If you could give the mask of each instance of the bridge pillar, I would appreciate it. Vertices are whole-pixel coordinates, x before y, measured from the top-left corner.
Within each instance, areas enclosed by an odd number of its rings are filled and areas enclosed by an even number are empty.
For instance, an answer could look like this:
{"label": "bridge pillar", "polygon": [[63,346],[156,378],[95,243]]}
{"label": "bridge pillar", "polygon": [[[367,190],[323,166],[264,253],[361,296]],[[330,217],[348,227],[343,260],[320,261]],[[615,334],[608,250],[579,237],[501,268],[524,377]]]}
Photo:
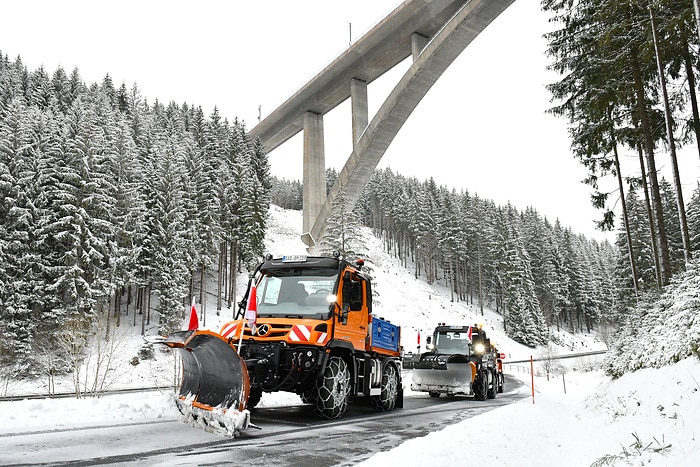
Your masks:
{"label": "bridge pillar", "polygon": [[309,234],[325,202],[326,198],[325,157],[324,146],[323,115],[310,112],[305,112],[303,120],[304,135],[303,142],[303,239],[308,246],[313,248],[318,239],[311,238]]}
{"label": "bridge pillar", "polygon": [[367,127],[369,122],[368,113],[368,105],[367,82],[353,77],[350,84],[351,96],[352,130],[352,137],[353,147],[359,140],[362,134]]}
{"label": "bridge pillar", "polygon": [[413,61],[415,61],[426,46],[431,38],[425,36],[418,33],[413,33],[411,37],[411,45]]}

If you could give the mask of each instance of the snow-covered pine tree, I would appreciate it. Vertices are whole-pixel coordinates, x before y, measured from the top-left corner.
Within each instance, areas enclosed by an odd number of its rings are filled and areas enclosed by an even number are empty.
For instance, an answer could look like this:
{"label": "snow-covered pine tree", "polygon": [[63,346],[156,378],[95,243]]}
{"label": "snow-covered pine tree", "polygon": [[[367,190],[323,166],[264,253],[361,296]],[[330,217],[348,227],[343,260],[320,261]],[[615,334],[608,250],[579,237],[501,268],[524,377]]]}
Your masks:
{"label": "snow-covered pine tree", "polygon": [[460,261],[460,240],[461,224],[459,220],[459,215],[456,197],[456,193],[441,189],[439,192],[438,206],[439,210],[437,217],[436,231],[437,243],[440,253],[442,261],[441,267],[446,274],[446,285],[450,288],[452,301],[454,301],[454,294],[457,290],[456,284],[459,278],[458,273],[458,268]]}
{"label": "snow-covered pine tree", "polygon": [[110,262],[113,268],[114,301],[116,326],[121,326],[121,299],[125,288],[137,283],[138,259],[140,251],[140,245],[143,238],[143,229],[145,213],[145,202],[141,188],[143,184],[143,168],[138,153],[138,149],[132,137],[128,121],[121,115],[117,120],[114,134],[115,156],[114,163],[115,175],[114,212],[112,213],[115,232],[115,248]]}
{"label": "snow-covered pine tree", "polygon": [[28,90],[28,104],[33,107],[43,110],[48,109],[56,100],[52,83],[49,76],[41,65],[37,70],[33,71],[30,76],[31,85]]}
{"label": "snow-covered pine tree", "polygon": [[159,333],[166,335],[180,328],[184,312],[183,302],[188,292],[190,266],[187,262],[187,251],[185,243],[185,210],[184,212],[182,181],[184,149],[173,136],[163,134],[161,138],[152,148],[154,165],[145,185],[145,193],[147,201],[146,236],[143,247],[145,259],[150,261],[152,278],[152,292],[158,296]]}
{"label": "snow-covered pine tree", "polygon": [[27,107],[23,98],[15,97],[10,101],[5,109],[0,111],[0,230],[3,234],[0,246],[0,257],[2,273],[0,280],[0,353],[2,363],[14,366],[11,371],[13,376],[35,374],[36,355],[32,352],[36,335],[37,322],[34,308],[37,303],[33,288],[41,277],[41,266],[36,249],[35,237],[42,215],[37,191],[35,171],[41,161],[36,160],[37,152],[31,148],[34,137],[31,126],[33,118],[41,117],[41,111]]}
{"label": "snow-covered pine tree", "polygon": [[685,260],[683,240],[679,219],[676,192],[671,184],[663,176],[659,182],[662,205],[664,210],[664,218],[666,221],[666,231],[668,240],[671,265],[671,270],[674,275],[682,272],[685,268]]}
{"label": "snow-covered pine tree", "polygon": [[416,250],[416,262],[417,272],[421,267],[425,271],[426,281],[430,284],[434,283],[437,277],[437,265],[439,257],[439,252],[437,236],[435,227],[437,223],[436,217],[438,216],[437,205],[437,185],[431,177],[426,183],[422,184],[418,192],[417,217],[415,220]]}
{"label": "snow-covered pine tree", "polygon": [[114,188],[110,160],[109,136],[100,125],[110,126],[113,121],[109,106],[99,108],[100,91],[94,86],[91,95],[74,101],[62,122],[65,141],[52,162],[61,169],[55,172],[56,181],[55,188],[50,192],[51,206],[51,215],[47,220],[44,229],[48,244],[44,254],[49,284],[47,291],[53,295],[53,314],[60,318],[55,332],[65,332],[73,347],[64,351],[78,352],[95,321],[99,308],[109,300],[111,290],[109,262],[111,258],[114,233],[110,217],[114,207]]}
{"label": "snow-covered pine tree", "polygon": [[515,211],[509,204],[506,214],[509,221],[504,229],[503,260],[501,264],[501,279],[503,283],[503,297],[505,314],[504,321],[507,335],[517,341],[532,347],[546,342],[548,333],[544,318],[536,295],[529,256],[525,249],[520,228]]}
{"label": "snow-covered pine tree", "polygon": [[328,218],[326,230],[319,242],[319,247],[321,255],[331,255],[334,251],[338,251],[342,257],[349,261],[354,261],[365,254],[357,249],[362,248],[360,236],[360,224],[357,216],[353,211],[348,208],[348,202],[341,189],[340,194],[336,197],[331,205],[331,211]]}
{"label": "snow-covered pine tree", "polygon": [[246,135],[244,126],[237,122],[233,129],[241,140],[240,153],[242,170],[241,187],[242,207],[241,211],[244,226],[243,243],[245,247],[244,254],[244,259],[249,270],[253,269],[264,254],[264,239],[266,231],[266,222],[270,204],[270,194],[271,186],[269,161],[258,139],[251,142]]}
{"label": "snow-covered pine tree", "polygon": [[[628,193],[626,201],[630,236],[635,256],[634,260],[638,275],[638,283],[641,291],[647,291],[656,289],[658,283],[648,219],[646,208],[644,202],[638,198],[636,189],[633,185]],[[628,260],[621,256],[617,262],[615,275],[622,309],[637,302],[632,279],[632,272]],[[620,251],[627,251],[627,239],[622,226],[616,244]]]}
{"label": "snow-covered pine tree", "polygon": [[696,186],[688,203],[687,212],[689,229],[691,244],[691,248],[695,256],[697,256],[696,252],[700,252],[700,182],[696,182]]}

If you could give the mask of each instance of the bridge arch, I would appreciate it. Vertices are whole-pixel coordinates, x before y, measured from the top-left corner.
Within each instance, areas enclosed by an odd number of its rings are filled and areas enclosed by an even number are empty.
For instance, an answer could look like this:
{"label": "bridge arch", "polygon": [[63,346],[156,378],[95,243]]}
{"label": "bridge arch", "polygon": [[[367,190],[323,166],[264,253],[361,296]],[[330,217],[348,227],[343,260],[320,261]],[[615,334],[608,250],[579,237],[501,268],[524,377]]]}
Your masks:
{"label": "bridge arch", "polygon": [[[310,251],[315,251],[318,241],[322,238],[333,201],[342,191],[353,207],[382,157],[396,135],[413,111],[437,80],[467,46],[515,0],[441,0],[409,0],[402,4],[264,120],[251,130],[251,136],[260,138],[266,150],[271,151],[300,131],[304,131],[304,240]],[[323,115],[349,97],[352,103],[353,149],[330,193],[325,195],[325,167],[323,149]],[[412,54],[414,61],[369,122],[367,114],[367,84]]]}

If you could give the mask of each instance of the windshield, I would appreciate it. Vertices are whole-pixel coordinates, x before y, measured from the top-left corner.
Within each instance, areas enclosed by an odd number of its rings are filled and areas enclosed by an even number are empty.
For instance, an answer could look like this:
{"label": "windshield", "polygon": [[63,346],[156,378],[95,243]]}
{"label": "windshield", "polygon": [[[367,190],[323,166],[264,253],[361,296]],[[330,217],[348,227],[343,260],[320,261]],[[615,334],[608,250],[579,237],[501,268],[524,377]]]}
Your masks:
{"label": "windshield", "polygon": [[469,346],[471,341],[468,338],[467,333],[452,331],[447,331],[445,332],[440,332],[436,334],[435,343],[435,348],[438,353],[445,354],[462,354],[469,355]]}
{"label": "windshield", "polygon": [[309,268],[289,268],[264,271],[261,279],[257,285],[257,308],[258,316],[265,317],[313,317],[321,319],[329,312],[329,305],[335,301],[334,290],[338,275],[337,269]]}

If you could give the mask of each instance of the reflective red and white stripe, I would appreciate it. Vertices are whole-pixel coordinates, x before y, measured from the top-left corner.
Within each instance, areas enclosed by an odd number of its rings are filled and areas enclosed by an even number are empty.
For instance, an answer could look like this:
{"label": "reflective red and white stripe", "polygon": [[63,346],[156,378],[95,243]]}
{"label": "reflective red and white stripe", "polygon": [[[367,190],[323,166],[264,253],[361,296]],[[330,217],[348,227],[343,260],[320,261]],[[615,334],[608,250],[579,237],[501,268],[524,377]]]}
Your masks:
{"label": "reflective red and white stripe", "polygon": [[318,337],[317,339],[317,343],[320,344],[325,344],[328,334],[324,332],[320,332]]}
{"label": "reflective red and white stripe", "polygon": [[230,322],[228,323],[227,323],[223,326],[221,331],[221,335],[226,338],[234,334],[237,329],[239,323],[235,322]]}
{"label": "reflective red and white stripe", "polygon": [[295,325],[290,331],[289,336],[289,340],[293,342],[309,342],[311,334],[311,327],[303,325]]}

